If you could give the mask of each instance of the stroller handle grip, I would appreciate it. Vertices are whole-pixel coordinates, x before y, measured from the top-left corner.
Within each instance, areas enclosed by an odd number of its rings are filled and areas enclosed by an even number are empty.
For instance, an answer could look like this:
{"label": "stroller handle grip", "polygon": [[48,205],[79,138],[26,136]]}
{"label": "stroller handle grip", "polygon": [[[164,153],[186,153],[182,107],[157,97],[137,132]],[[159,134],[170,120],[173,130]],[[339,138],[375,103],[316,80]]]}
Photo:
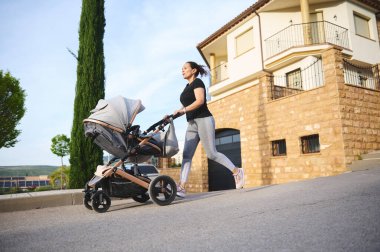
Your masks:
{"label": "stroller handle grip", "polygon": [[174,115],[174,114],[169,115],[165,118],[152,125],[146,130],[144,131],[144,135],[152,131],[156,130],[156,127],[159,126],[159,130],[161,130],[170,122],[169,120],[170,118],[174,120],[175,119],[181,116],[181,114],[177,113],[179,114]]}

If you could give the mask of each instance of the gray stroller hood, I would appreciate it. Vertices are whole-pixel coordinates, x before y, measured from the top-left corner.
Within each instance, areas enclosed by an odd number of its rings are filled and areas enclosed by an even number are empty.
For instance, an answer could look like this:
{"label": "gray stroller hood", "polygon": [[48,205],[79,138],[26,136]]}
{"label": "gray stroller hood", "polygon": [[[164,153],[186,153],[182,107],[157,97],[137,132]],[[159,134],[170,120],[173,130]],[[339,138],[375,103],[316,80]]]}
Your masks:
{"label": "gray stroller hood", "polygon": [[134,119],[138,113],[142,112],[146,108],[142,105],[141,100],[136,100],[125,98],[121,96],[118,96],[113,98],[105,100],[99,100],[97,105],[91,112],[89,119],[93,119],[104,122],[108,124],[123,130],[124,133],[127,129],[128,125],[132,124]]}
{"label": "gray stroller hood", "polygon": [[[131,133],[132,124],[137,114],[145,109],[140,100],[134,100],[118,96],[107,100],[100,99],[95,109],[91,111],[89,118],[84,120],[85,136],[90,137],[94,143],[104,150],[116,157],[139,163],[147,161],[151,156],[162,157],[170,157],[174,155],[178,152],[178,144],[174,127],[173,120],[164,124],[170,124],[169,129],[165,132],[156,132],[151,135],[142,134],[138,132]],[[130,152],[134,147],[138,152]],[[139,148],[135,148],[138,144]],[[143,139],[148,138],[148,141]]]}

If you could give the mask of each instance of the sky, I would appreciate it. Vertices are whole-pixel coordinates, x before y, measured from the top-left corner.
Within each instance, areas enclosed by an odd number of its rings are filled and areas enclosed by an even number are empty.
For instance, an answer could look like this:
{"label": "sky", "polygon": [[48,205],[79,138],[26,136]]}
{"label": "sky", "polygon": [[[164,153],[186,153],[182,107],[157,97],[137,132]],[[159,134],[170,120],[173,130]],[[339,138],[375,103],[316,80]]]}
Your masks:
{"label": "sky", "polygon": [[[205,64],[195,46],[253,4],[256,1],[242,0],[195,0],[189,1],[159,0],[105,0],[105,13],[106,23],[104,39],[105,73],[105,99],[120,95],[133,99],[141,99],[146,109],[137,116],[134,122],[144,129],[181,107],[179,96],[187,82],[182,78],[181,71],[182,65],[189,60]],[[61,160],[50,151],[51,139],[58,134],[65,134],[70,138],[73,118],[77,60],[69,53],[68,49],[77,54],[79,46],[79,24],[82,1],[78,0],[0,0],[0,69],[18,79],[27,96],[25,102],[26,112],[16,129],[23,131],[17,138],[19,142],[13,147],[0,149],[0,166],[35,165],[60,165]],[[182,117],[175,120],[175,128],[179,142],[183,143],[186,126],[186,119]],[[69,164],[68,157],[64,157],[64,164]],[[207,87],[210,80],[206,77],[204,81]]]}

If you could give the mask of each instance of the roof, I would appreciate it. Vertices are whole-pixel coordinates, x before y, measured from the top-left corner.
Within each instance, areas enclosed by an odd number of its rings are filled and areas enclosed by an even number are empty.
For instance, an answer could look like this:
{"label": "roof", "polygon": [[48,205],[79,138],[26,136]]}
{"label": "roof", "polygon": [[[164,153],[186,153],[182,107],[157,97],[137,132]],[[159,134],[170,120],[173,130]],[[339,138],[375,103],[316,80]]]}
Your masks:
{"label": "roof", "polygon": [[[233,27],[258,10],[272,0],[258,0],[257,2],[248,8],[236,17],[219,29],[204,40],[197,45],[197,49],[199,50],[207,45]],[[358,2],[360,2],[380,11],[380,0],[358,0]]]}
{"label": "roof", "polygon": [[256,11],[261,7],[265,5],[266,3],[270,1],[271,0],[258,0],[257,2],[248,8],[236,17],[207,38],[203,41],[198,44],[197,47],[198,49],[201,48],[205,46],[224,33],[239,23],[247,17]]}

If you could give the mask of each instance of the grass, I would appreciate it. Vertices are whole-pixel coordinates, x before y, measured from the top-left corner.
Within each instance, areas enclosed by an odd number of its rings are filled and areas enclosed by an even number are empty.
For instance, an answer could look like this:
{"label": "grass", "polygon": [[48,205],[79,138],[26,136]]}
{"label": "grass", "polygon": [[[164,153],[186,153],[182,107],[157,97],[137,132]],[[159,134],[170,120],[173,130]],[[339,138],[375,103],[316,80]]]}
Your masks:
{"label": "grass", "polygon": [[49,175],[55,170],[59,167],[57,166],[36,165],[34,166],[0,166],[0,176],[32,176]]}

